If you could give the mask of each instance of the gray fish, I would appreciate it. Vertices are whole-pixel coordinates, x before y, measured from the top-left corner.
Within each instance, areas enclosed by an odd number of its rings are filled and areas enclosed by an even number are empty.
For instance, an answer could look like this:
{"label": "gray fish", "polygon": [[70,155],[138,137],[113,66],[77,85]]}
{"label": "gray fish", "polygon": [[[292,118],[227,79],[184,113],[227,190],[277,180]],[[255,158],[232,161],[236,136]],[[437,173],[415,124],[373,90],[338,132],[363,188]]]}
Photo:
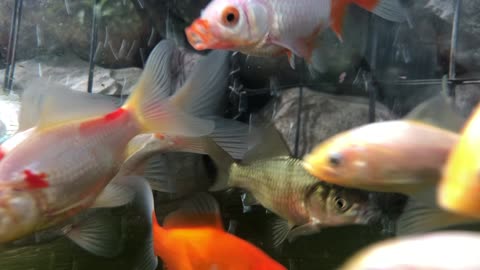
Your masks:
{"label": "gray fish", "polygon": [[281,136],[273,126],[264,130],[259,144],[248,152],[241,163],[235,163],[217,147],[215,151],[210,151],[212,157],[218,168],[216,183],[209,190],[216,191],[228,188],[242,188],[256,199],[246,198],[247,204],[256,201],[283,219],[275,221],[273,225],[274,245],[280,245],[287,237],[291,240],[298,236],[313,233],[324,227],[351,224],[367,224],[376,212],[369,202],[368,193],[327,184],[308,174],[303,168],[300,160],[292,158]]}

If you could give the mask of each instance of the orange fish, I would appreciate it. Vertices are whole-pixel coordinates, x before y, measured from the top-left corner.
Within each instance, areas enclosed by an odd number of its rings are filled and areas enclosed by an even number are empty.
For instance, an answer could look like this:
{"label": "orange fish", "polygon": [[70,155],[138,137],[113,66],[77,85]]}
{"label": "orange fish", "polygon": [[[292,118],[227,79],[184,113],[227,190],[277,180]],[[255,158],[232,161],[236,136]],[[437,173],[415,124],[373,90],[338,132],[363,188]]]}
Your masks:
{"label": "orange fish", "polygon": [[202,12],[201,16],[196,20],[185,31],[189,42],[196,50],[215,49],[223,49],[243,52],[248,55],[265,56],[288,55],[290,64],[294,68],[293,55],[305,58],[309,63],[312,58],[314,49],[317,45],[317,37],[330,26],[341,40],[344,14],[350,4],[355,4],[380,16],[392,21],[402,21],[404,16],[397,0],[298,0],[294,1],[288,0],[213,0]]}
{"label": "orange fish", "polygon": [[480,123],[480,106],[479,104],[464,127],[463,131],[458,142],[451,151],[444,169],[443,177],[439,185],[437,194],[438,204],[445,209],[454,212],[475,217],[480,217]]}
{"label": "orange fish", "polygon": [[153,215],[153,227],[154,249],[155,254],[161,258],[166,266],[170,270],[266,270],[287,270],[284,266],[275,261],[258,248],[246,241],[224,231],[223,225],[220,216],[219,206],[214,198],[206,193],[196,195],[178,210],[170,214],[165,218],[163,226],[158,225],[154,212]]}

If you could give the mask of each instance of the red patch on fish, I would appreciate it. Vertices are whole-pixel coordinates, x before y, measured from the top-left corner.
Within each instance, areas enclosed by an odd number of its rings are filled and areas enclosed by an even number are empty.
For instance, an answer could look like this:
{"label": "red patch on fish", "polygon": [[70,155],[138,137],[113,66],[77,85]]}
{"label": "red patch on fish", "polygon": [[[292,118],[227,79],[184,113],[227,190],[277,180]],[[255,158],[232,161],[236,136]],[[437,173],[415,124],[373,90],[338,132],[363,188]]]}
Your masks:
{"label": "red patch on fish", "polygon": [[102,117],[91,120],[86,121],[80,124],[80,130],[85,131],[96,128],[105,124],[111,122],[120,118],[126,113],[127,113],[127,110],[122,108],[117,109],[117,110],[107,114]]}
{"label": "red patch on fish", "polygon": [[2,160],[5,156],[6,155],[4,151],[0,148],[0,160]]}
{"label": "red patch on fish", "polygon": [[49,186],[49,184],[46,180],[47,175],[44,173],[33,173],[32,171],[28,170],[24,170],[25,177],[24,180],[31,188],[44,188]]}
{"label": "red patch on fish", "polygon": [[125,109],[121,108],[120,108],[115,111],[104,116],[104,119],[107,121],[111,121],[117,119],[123,115],[126,111]]}

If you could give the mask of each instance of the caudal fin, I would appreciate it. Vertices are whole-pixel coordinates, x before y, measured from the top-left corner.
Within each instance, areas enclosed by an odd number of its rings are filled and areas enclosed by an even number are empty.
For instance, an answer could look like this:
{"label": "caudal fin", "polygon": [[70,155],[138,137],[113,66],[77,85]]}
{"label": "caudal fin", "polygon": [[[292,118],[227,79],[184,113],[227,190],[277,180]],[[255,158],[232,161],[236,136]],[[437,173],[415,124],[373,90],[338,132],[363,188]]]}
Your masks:
{"label": "caudal fin", "polygon": [[134,113],[137,120],[145,133],[154,132],[161,132],[167,134],[189,136],[202,136],[210,134],[214,130],[214,125],[213,121],[201,119],[191,115],[181,109],[170,102],[169,98],[173,85],[170,71],[172,60],[172,56],[175,49],[174,43],[165,39],[157,45],[150,55],[143,72],[132,94],[126,102],[123,108],[128,110]]}
{"label": "caudal fin", "polygon": [[399,0],[338,0],[332,1],[331,14],[331,28],[336,34],[339,39],[342,40],[342,31],[345,14],[347,10],[348,5],[352,3],[357,5],[387,20],[395,22],[402,22],[407,19],[407,15],[404,7],[400,4]]}

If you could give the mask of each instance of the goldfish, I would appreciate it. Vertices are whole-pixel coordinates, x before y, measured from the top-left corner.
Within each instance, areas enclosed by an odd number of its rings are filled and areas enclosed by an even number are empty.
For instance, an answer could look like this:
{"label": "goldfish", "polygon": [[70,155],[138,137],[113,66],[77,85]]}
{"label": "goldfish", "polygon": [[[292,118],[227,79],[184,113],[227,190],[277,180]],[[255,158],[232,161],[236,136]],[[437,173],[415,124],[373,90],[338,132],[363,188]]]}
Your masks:
{"label": "goldfish", "polygon": [[[2,247],[0,254],[0,268],[12,270],[32,269],[41,270],[59,270],[76,269],[80,270],[93,269],[112,269],[129,270],[133,269],[144,270],[153,270],[157,268],[158,260],[153,251],[153,237],[151,229],[152,223],[151,214],[152,208],[150,203],[153,199],[152,193],[147,181],[143,177],[131,176],[122,179],[116,183],[132,189],[135,195],[131,203],[117,208],[89,209],[77,215],[65,223],[55,227],[40,231]],[[89,233],[90,245],[107,246],[110,253],[107,257],[85,251],[84,247],[80,246],[73,240],[85,233]]]}
{"label": "goldfish", "polygon": [[476,232],[456,231],[443,231],[417,236],[403,237],[386,240],[372,245],[360,251],[347,261],[339,270],[359,270],[382,269],[386,270],[403,269],[429,270],[436,269],[440,270],[455,269],[480,269],[480,262],[477,251],[480,244],[480,234]]}
{"label": "goldfish", "polygon": [[444,173],[438,187],[437,199],[440,206],[449,211],[478,218],[480,217],[480,200],[478,196],[480,189],[479,178],[478,174],[480,167],[479,157],[477,151],[479,144],[477,141],[480,136],[480,130],[478,127],[480,124],[480,104],[471,115],[464,127],[459,140],[454,146],[449,156],[444,169]]}
{"label": "goldfish", "polygon": [[303,0],[299,1],[279,0],[213,0],[202,10],[200,18],[196,19],[185,31],[188,41],[195,50],[219,49],[239,51],[248,55],[261,56],[272,56],[287,55],[292,68],[295,67],[294,55],[301,57],[311,62],[314,55],[314,48],[318,46],[317,41],[319,35],[330,27],[341,40],[343,21],[348,5],[353,3],[386,19],[399,22],[405,19],[402,8],[396,0]]}
{"label": "goldfish", "polygon": [[235,162],[227,156],[222,154],[221,148],[209,153],[218,168],[217,176],[214,185],[210,187],[209,191],[217,191],[230,188],[240,188],[246,190],[252,197],[245,201],[249,204],[258,203],[281,218],[273,221],[273,245],[278,246],[286,239],[292,240],[298,236],[317,232],[321,227],[351,224],[365,224],[378,213],[369,205],[369,195],[363,192],[325,184],[309,174],[302,166],[301,160],[292,157],[281,135],[272,125],[252,134],[252,137],[259,137],[258,143],[244,155],[244,159],[240,162]]}
{"label": "goldfish", "polygon": [[458,134],[423,123],[409,120],[395,120],[369,124],[340,133],[326,140],[314,148],[310,153],[305,156],[303,165],[307,171],[318,178],[331,183],[354,188],[358,188],[382,192],[397,192],[410,195],[435,185],[440,179],[443,166],[451,149],[458,139]]}
{"label": "goldfish", "polygon": [[458,131],[465,120],[452,107],[451,101],[447,94],[446,77],[444,77],[441,92],[418,105],[408,114],[403,119],[373,123],[354,128],[340,133],[322,142],[303,158],[303,166],[311,174],[327,182],[349,187],[381,192],[395,192],[414,197],[433,207],[437,205],[433,191],[442,175],[443,167],[453,146],[459,141]]}
{"label": "goldfish", "polygon": [[404,234],[423,232],[458,224],[473,223],[473,219],[465,216],[448,213],[440,209],[436,199],[436,187],[442,177],[444,166],[452,149],[460,139],[457,132],[464,120],[451,107],[450,100],[443,95],[445,91],[415,107],[404,119],[367,124],[338,134],[322,142],[303,158],[303,167],[312,175],[327,182],[347,187],[379,192],[391,192],[400,193],[409,196],[409,200],[402,214],[397,221],[397,233]]}
{"label": "goldfish", "polygon": [[208,270],[212,269],[225,270],[260,269],[271,270],[287,270],[284,266],[274,260],[254,245],[225,231],[221,220],[219,206],[215,199],[206,193],[199,193],[183,204],[180,209],[171,213],[164,219],[163,226],[158,225],[154,211],[152,215],[153,224],[154,253],[160,257],[168,269],[173,270]]}
{"label": "goldfish", "polygon": [[[171,55],[174,45],[168,41],[161,41],[149,56],[145,69],[128,100],[118,109],[108,100],[87,98],[87,93],[73,92],[60,85],[38,81],[30,85],[23,95],[20,116],[20,132],[0,146],[0,188],[1,192],[0,223],[0,242],[5,243],[61,222],[90,207],[111,207],[124,204],[132,200],[132,192],[117,185],[109,185],[121,165],[126,159],[125,152],[129,141],[138,134],[156,132],[175,135],[194,136],[202,136],[210,134],[215,129],[215,121],[198,118],[192,113],[201,111],[210,105],[196,103],[215,100],[216,91],[210,92],[208,86],[210,79],[228,65],[228,53],[214,52],[206,57],[198,68],[203,74],[188,82],[175,95],[171,96],[171,79],[167,73],[171,60]],[[206,69],[203,65],[208,65],[211,69]],[[26,105],[24,101],[31,101]]]}

